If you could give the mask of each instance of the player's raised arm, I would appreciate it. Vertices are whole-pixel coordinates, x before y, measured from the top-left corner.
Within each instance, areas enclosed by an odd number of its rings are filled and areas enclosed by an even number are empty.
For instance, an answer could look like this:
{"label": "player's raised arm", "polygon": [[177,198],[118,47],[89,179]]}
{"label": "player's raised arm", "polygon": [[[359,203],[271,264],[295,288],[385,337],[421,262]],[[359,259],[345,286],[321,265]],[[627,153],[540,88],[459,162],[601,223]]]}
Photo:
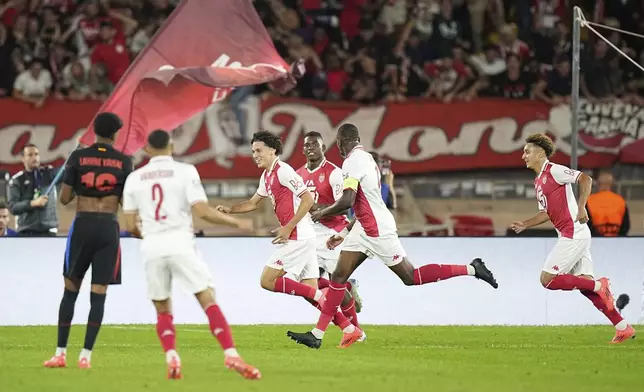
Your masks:
{"label": "player's raised arm", "polygon": [[236,204],[231,207],[221,206],[221,205],[216,207],[216,210],[228,214],[238,214],[250,212],[255,211],[263,200],[268,197],[268,193],[265,186],[264,175],[263,173],[259,182],[258,188],[256,192],[251,198],[240,203]]}
{"label": "player's raised arm", "polygon": [[209,206],[207,201],[207,197],[198,172],[193,165],[187,174],[186,195],[189,202],[192,207],[192,214],[214,224],[223,224],[249,231],[253,230],[252,220],[236,218]]}
{"label": "player's raised arm", "polygon": [[255,211],[258,207],[261,202],[266,198],[266,196],[262,196],[257,193],[255,193],[251,198],[240,203],[234,205],[230,207],[222,206],[217,206],[217,211],[229,214],[238,214],[250,212]]}
{"label": "player's raised arm", "polygon": [[254,230],[253,222],[249,219],[244,219],[233,217],[225,213],[219,211],[211,207],[205,201],[201,201],[193,204],[192,208],[193,214],[213,224],[222,224],[227,225],[251,232]]}

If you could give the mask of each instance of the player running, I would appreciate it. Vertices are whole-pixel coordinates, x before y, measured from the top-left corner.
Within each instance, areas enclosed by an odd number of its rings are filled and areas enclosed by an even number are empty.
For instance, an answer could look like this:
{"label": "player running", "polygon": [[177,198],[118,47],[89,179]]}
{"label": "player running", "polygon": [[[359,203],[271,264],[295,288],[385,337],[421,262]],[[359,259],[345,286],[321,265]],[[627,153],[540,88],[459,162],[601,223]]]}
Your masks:
{"label": "player running", "polygon": [[[527,138],[522,157],[527,167],[537,174],[534,182],[539,213],[530,219],[512,222],[511,227],[517,234],[528,228],[542,224],[550,220],[558,233],[558,240],[548,257],[541,273],[540,282],[548,290],[578,290],[593,303],[596,308],[606,315],[616,329],[616,333],[611,343],[616,344],[635,337],[635,331],[621,316],[615,308],[609,280],[605,277],[595,281],[590,249],[591,243],[591,232],[587,225],[588,215],[585,207],[592,188],[592,178],[582,172],[548,161],[556,150],[552,141],[546,134],[534,134]],[[577,203],[572,187],[573,183],[578,183],[580,196]]]}
{"label": "player running", "polygon": [[[199,174],[193,165],[177,162],[172,157],[172,143],[169,133],[157,129],[149,135],[146,151],[150,157],[149,163],[133,172],[125,183],[123,209],[125,214],[127,230],[142,239],[141,248],[148,287],[148,293],[157,311],[157,333],[166,357],[169,379],[182,379],[180,358],[176,350],[176,332],[173,322],[171,303],[172,280],[177,279],[194,294],[208,317],[210,329],[224,350],[225,366],[238,372],[246,379],[261,379],[259,370],[245,363],[236,350],[229,325],[215,300],[214,288],[210,272],[197,250],[193,227],[193,214],[213,223],[222,223],[248,230],[252,229],[252,222],[231,217],[209,207]],[[140,232],[137,223],[139,217],[141,222]]]}
{"label": "player running", "polygon": [[[217,206],[218,210],[228,214],[246,213],[256,210],[262,200],[269,197],[280,225],[272,242],[276,247],[263,270],[260,281],[261,287],[270,291],[303,297],[309,302],[320,309],[326,298],[318,287],[318,278],[319,274],[317,258],[315,233],[309,212],[314,203],[313,197],[304,184],[301,176],[289,165],[278,158],[283,148],[279,137],[267,131],[255,132],[251,141],[253,157],[258,167],[264,169],[260,179],[257,191],[252,198],[231,207]],[[337,306],[330,319],[346,333],[359,333],[362,337],[362,331],[351,323]]]}
{"label": "player running", "polygon": [[77,297],[85,274],[91,265],[92,273],[90,299],[91,306],[88,318],[84,346],[80,354],[78,364],[79,368],[90,368],[91,355],[103,318],[107,286],[121,284],[120,267],[120,240],[117,213],[125,181],[133,167],[131,159],[113,148],[113,144],[122,125],[121,119],[113,113],[106,112],[98,115],[94,121],[96,143],[91,146],[73,151],[66,164],[60,200],[63,205],[68,205],[78,195],[76,217],[69,230],[64,260],[63,274],[65,288],[58,315],[58,341],[55,355],[43,364],[47,368],[66,367],[66,350]]}
{"label": "player running", "polygon": [[[308,163],[297,170],[297,174],[301,176],[305,185],[312,195],[314,200],[313,211],[328,207],[341,197],[343,190],[342,170],[325,158],[326,146],[319,132],[311,131],[304,135],[304,142],[303,151]],[[318,288],[323,291],[329,287],[329,278],[336,267],[339,254],[339,250],[331,250],[327,248],[326,241],[334,235],[343,231],[350,223],[344,215],[328,216],[314,224],[317,244],[317,258],[320,271],[320,277],[318,281]],[[357,282],[352,278],[347,284],[347,290],[340,308],[343,313],[355,326],[359,327],[357,314],[361,308],[361,302],[357,292]],[[366,335],[363,334],[362,340],[366,339]]]}
{"label": "player running", "polygon": [[[345,159],[342,166],[343,178],[343,194],[334,204],[312,214],[313,221],[318,222],[327,217],[340,214],[353,206],[357,219],[347,228],[327,241],[327,245],[331,250],[344,241],[337,266],[331,277],[330,285],[319,321],[313,330],[305,333],[297,333],[289,331],[287,335],[297,342],[312,348],[319,348],[330,320],[343,298],[347,280],[356,268],[366,259],[377,255],[406,285],[421,285],[464,275],[474,276],[497,288],[497,283],[493,275],[479,258],[474,259],[470,265],[458,265],[428,264],[416,269],[408,260],[397,235],[396,223],[391,212],[387,209],[381,196],[380,185],[381,174],[377,164],[369,153],[362,149],[358,130],[354,124],[344,124],[337,131],[337,144],[342,155]],[[349,347],[361,337],[360,331],[344,334],[340,347]]]}

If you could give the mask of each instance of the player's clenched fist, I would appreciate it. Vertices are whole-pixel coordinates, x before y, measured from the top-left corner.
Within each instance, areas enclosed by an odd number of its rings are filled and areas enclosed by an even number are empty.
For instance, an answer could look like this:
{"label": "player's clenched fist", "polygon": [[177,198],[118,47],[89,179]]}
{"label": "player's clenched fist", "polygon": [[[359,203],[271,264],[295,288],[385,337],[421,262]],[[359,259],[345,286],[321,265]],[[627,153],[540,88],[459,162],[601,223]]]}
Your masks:
{"label": "player's clenched fist", "polygon": [[326,244],[328,249],[331,250],[335,249],[335,248],[343,242],[344,238],[344,237],[337,235],[333,235],[328,239]]}
{"label": "player's clenched fist", "polygon": [[511,223],[510,228],[518,234],[519,233],[520,233],[526,229],[526,226],[524,222],[519,221],[515,221]]}
{"label": "player's clenched fist", "polygon": [[231,208],[226,206],[220,205],[219,204],[216,208],[216,210],[221,212],[224,213],[229,214],[231,212]]}

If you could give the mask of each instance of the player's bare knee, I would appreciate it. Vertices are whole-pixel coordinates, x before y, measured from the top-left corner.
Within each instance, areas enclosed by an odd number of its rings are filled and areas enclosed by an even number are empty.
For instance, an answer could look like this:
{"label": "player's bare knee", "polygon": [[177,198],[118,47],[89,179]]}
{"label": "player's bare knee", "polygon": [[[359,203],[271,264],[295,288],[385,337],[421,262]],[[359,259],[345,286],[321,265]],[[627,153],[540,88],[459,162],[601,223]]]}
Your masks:
{"label": "player's bare knee", "polygon": [[209,307],[215,304],[216,302],[214,291],[213,289],[209,288],[209,289],[196,293],[195,296],[197,299],[202,308],[205,310]]}
{"label": "player's bare knee", "polygon": [[171,306],[169,298],[164,300],[158,300],[160,301],[153,300],[153,303],[155,307],[157,314],[167,314],[171,313]]}
{"label": "player's bare knee", "polygon": [[91,284],[91,292],[98,294],[106,294],[108,286],[106,285]]}
{"label": "player's bare knee", "polygon": [[81,286],[81,282],[73,279],[68,278],[64,278],[64,286],[67,291],[75,292],[79,291]]}
{"label": "player's bare knee", "polygon": [[544,271],[543,270],[540,276],[540,283],[545,289],[556,275],[551,274]]}
{"label": "player's bare knee", "polygon": [[262,276],[260,280],[260,286],[264,289],[270,291],[274,291],[275,285],[277,278]]}

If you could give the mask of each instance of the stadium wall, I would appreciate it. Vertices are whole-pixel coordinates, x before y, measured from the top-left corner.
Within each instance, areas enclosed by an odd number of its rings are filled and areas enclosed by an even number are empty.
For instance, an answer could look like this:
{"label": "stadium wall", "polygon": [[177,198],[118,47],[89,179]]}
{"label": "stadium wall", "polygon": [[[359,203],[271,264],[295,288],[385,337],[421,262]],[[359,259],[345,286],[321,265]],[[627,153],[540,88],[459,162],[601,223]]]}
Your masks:
{"label": "stadium wall", "polygon": [[[378,260],[366,261],[354,275],[360,282],[360,291],[365,304],[359,320],[365,324],[442,325],[557,325],[608,324],[583,296],[573,292],[552,292],[541,288],[538,277],[543,263],[556,238],[401,238],[410,259],[416,265],[428,263],[466,263],[475,257],[482,257],[497,276],[500,287],[496,291],[484,283],[471,278],[461,277],[420,287],[406,287]],[[219,300],[231,324],[314,324],[317,318],[316,311],[301,299],[262,290],[259,285],[259,279],[264,263],[272,248],[269,238],[199,238],[198,245],[213,274]],[[0,325],[55,325],[63,286],[61,273],[66,242],[64,238],[1,238],[0,245],[3,282],[0,286]],[[635,238],[593,239],[593,253],[597,276],[611,277],[614,294],[628,293],[632,300],[623,313],[630,322],[643,322],[644,241]],[[147,298],[138,240],[122,239],[123,285],[110,288],[106,307],[105,322],[114,324],[155,323],[154,310]],[[194,299],[179,287],[175,287],[174,309],[177,323],[205,323],[205,317]],[[77,303],[75,323],[85,323],[89,307],[88,280]]]}

